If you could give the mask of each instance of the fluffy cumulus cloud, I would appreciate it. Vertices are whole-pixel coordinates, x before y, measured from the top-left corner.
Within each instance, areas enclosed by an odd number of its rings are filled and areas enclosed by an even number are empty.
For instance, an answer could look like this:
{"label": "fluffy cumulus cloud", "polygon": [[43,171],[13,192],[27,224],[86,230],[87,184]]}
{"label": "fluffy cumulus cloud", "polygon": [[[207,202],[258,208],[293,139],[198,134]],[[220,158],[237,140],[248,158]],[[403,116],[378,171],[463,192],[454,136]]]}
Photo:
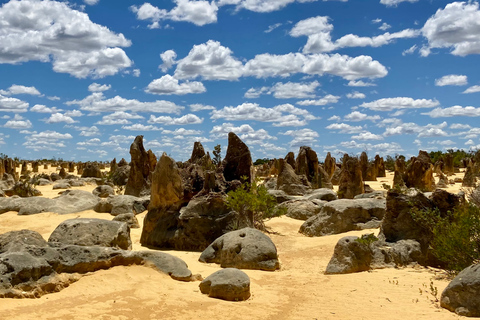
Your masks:
{"label": "fluffy cumulus cloud", "polygon": [[463,92],[461,93],[467,94],[471,93],[475,93],[480,92],[480,85],[476,85],[472,86],[468,88]]}
{"label": "fluffy cumulus cloud", "polygon": [[59,109],[55,107],[51,107],[51,108],[44,105],[37,104],[30,108],[31,113],[32,112],[43,113],[55,113],[63,111],[62,109]]}
{"label": "fluffy cumulus cloud", "polygon": [[480,108],[476,108],[471,106],[464,107],[460,106],[456,105],[458,106],[454,106],[447,108],[436,108],[431,111],[427,113],[422,113],[423,115],[427,115],[433,118],[446,117],[455,117],[459,116],[468,117],[476,117],[480,116]]}
{"label": "fluffy cumulus cloud", "polygon": [[139,115],[126,112],[122,111],[117,111],[113,113],[108,115],[103,116],[101,121],[100,121],[95,124],[102,125],[118,125],[131,124],[130,120],[135,119],[141,119],[145,118]]}
{"label": "fluffy cumulus cloud", "polygon": [[213,106],[209,105],[200,104],[196,103],[198,104],[190,104],[189,106],[191,111],[194,112],[205,110],[213,110],[217,109]]}
{"label": "fluffy cumulus cloud", "polygon": [[271,87],[251,88],[243,95],[247,98],[257,98],[263,94],[272,94],[275,98],[280,99],[290,99],[294,98],[301,99],[315,97],[315,93],[316,89],[320,84],[317,80],[309,83],[302,83],[290,82],[284,83],[278,82]]}
{"label": "fluffy cumulus cloud", "polygon": [[205,93],[206,89],[202,83],[197,81],[187,81],[183,83],[179,83],[179,81],[170,75],[165,75],[160,78],[153,80],[147,87],[144,92],[160,95],[179,95]]}
{"label": "fluffy cumulus cloud", "polygon": [[175,60],[177,56],[176,52],[173,50],[168,50],[160,54],[160,56],[163,62],[159,67],[163,72],[167,72],[167,70],[171,68],[175,63]]}
{"label": "fluffy cumulus cloud", "polygon": [[340,98],[340,96],[336,96],[329,94],[321,98],[312,100],[305,100],[297,102],[297,104],[304,106],[322,106],[330,104],[334,104],[338,102]]}
{"label": "fluffy cumulus cloud", "polygon": [[101,92],[106,91],[110,89],[111,89],[111,85],[103,84],[103,85],[93,82],[95,83],[90,84],[88,88],[89,91],[92,92]]}
{"label": "fluffy cumulus cloud", "polygon": [[15,84],[11,86],[6,90],[0,90],[0,94],[7,96],[23,94],[37,96],[41,96],[41,93],[34,87],[29,87],[21,85],[15,85]]}
{"label": "fluffy cumulus cloud", "polygon": [[336,130],[340,132],[341,133],[351,134],[355,133],[359,133],[363,131],[363,128],[360,126],[352,126],[348,124],[342,123],[334,123],[327,126],[326,129],[332,130]]}
{"label": "fluffy cumulus cloud", "polygon": [[391,123],[386,129],[383,136],[387,137],[396,135],[415,134],[419,137],[435,137],[448,136],[448,133],[443,130],[449,125],[445,122],[438,124],[429,124],[425,126],[422,126],[415,123],[404,123],[401,121],[396,121]]}
{"label": "fluffy cumulus cloud", "polygon": [[360,105],[361,107],[376,111],[390,111],[398,109],[406,109],[429,108],[433,108],[439,105],[439,103],[437,100],[425,99],[415,99],[408,97],[397,97],[393,98],[384,98],[370,102],[367,102]]}
{"label": "fluffy cumulus cloud", "polygon": [[354,111],[349,114],[347,114],[344,118],[344,120],[348,121],[352,121],[355,122],[368,120],[372,121],[376,121],[381,119],[380,116],[376,115],[372,116],[367,116],[369,115],[356,111]]}
{"label": "fluffy cumulus cloud", "polygon": [[452,55],[465,56],[471,54],[480,54],[480,18],[479,3],[475,1],[468,2],[453,2],[446,5],[444,9],[438,9],[436,13],[430,18],[426,22],[422,29],[423,36],[428,40],[428,44],[421,49],[422,56],[428,56],[433,48],[451,48]]}
{"label": "fluffy cumulus cloud", "polygon": [[145,3],[140,6],[131,6],[130,8],[136,15],[138,20],[147,20],[151,22],[149,26],[150,29],[160,28],[160,21],[164,20],[181,21],[191,22],[196,25],[201,26],[208,24],[215,23],[217,20],[217,15],[218,7],[214,1],[207,1],[197,0],[193,1],[189,0],[174,0],[176,6],[169,11],[156,7],[149,3]]}
{"label": "fluffy cumulus cloud", "polygon": [[365,99],[366,95],[363,93],[357,92],[359,91],[353,91],[355,92],[348,93],[346,94],[347,98],[352,99]]}
{"label": "fluffy cumulus cloud", "polygon": [[48,118],[43,120],[45,121],[45,122],[50,124],[53,123],[59,123],[64,122],[68,124],[75,123],[76,121],[70,116],[57,112],[58,113],[54,113]]}
{"label": "fluffy cumulus cloud", "polygon": [[149,125],[137,124],[139,123],[127,126],[122,126],[122,129],[134,131],[159,131],[163,130],[163,128],[151,125]]}
{"label": "fluffy cumulus cloud", "polygon": [[187,114],[183,116],[178,118],[174,118],[169,116],[162,116],[156,117],[152,115],[150,117],[148,121],[148,123],[154,124],[175,125],[201,124],[202,123],[204,119],[197,116],[198,115],[192,114]]}
{"label": "fluffy cumulus cloud", "polygon": [[20,113],[27,112],[29,105],[27,102],[21,100],[16,98],[3,96],[0,93],[0,112],[9,112]]}
{"label": "fluffy cumulus cloud", "polygon": [[299,130],[289,130],[285,132],[280,133],[280,134],[293,137],[289,144],[291,150],[301,147],[299,146],[313,146],[313,144],[317,142],[319,136],[318,132],[312,130],[307,128]]}
{"label": "fluffy cumulus cloud", "polygon": [[249,121],[272,122],[274,126],[302,126],[306,125],[308,121],[313,120],[317,118],[304,109],[297,108],[290,104],[279,105],[272,108],[264,108],[255,103],[245,103],[235,107],[231,106],[227,106],[219,110],[213,110],[211,114],[211,119],[214,120],[223,119],[229,121]]}
{"label": "fluffy cumulus cloud", "polygon": [[375,134],[372,133],[368,131],[363,131],[365,132],[362,132],[357,135],[352,136],[352,139],[361,140],[361,141],[374,140],[383,140],[383,136]]}
{"label": "fluffy cumulus cloud", "polygon": [[15,129],[20,130],[28,129],[32,127],[32,124],[30,120],[26,119],[25,119],[21,116],[17,114],[16,114],[14,118],[10,120],[7,121],[3,126],[3,127],[11,129]]}
{"label": "fluffy cumulus cloud", "polygon": [[114,98],[106,99],[102,92],[95,92],[83,99],[66,102],[67,105],[79,105],[81,110],[89,111],[94,113],[118,111],[142,112],[165,113],[172,113],[179,114],[184,107],[179,106],[172,102],[163,100],[159,100],[152,102],[142,102],[135,99],[126,99],[117,95]]}
{"label": "fluffy cumulus cloud", "polygon": [[[303,53],[314,53],[329,52],[343,48],[350,47],[364,47],[368,46],[375,47],[386,45],[397,39],[408,38],[413,38],[419,36],[420,32],[418,30],[408,29],[393,33],[387,32],[381,35],[373,37],[361,37],[357,35],[351,34],[346,35],[334,41],[331,38],[331,32],[333,29],[333,25],[329,23],[329,17],[321,16],[317,16],[300,21],[290,30],[290,35],[294,37],[304,36],[308,36],[307,42],[303,49]],[[385,25],[382,25],[384,30],[388,29]]]}
{"label": "fluffy cumulus cloud", "polygon": [[25,137],[26,141],[23,146],[28,149],[32,149],[35,151],[46,150],[53,151],[57,151],[61,148],[66,148],[65,141],[73,138],[71,134],[67,133],[61,133],[54,131],[47,130],[49,131],[45,131],[37,133],[33,133]]}
{"label": "fluffy cumulus cloud", "polygon": [[446,75],[440,78],[435,80],[435,85],[438,86],[462,86],[468,84],[467,76],[465,75],[458,75],[452,74],[450,75]]}
{"label": "fluffy cumulus cloud", "polygon": [[92,22],[86,14],[70,8],[67,3],[48,0],[42,1],[26,0],[28,1],[11,1],[3,5],[0,9],[0,41],[2,45],[0,49],[0,63],[16,64],[29,61],[51,62],[55,72],[67,73],[79,78],[84,78],[90,76],[99,78],[115,74],[120,70],[131,66],[132,62],[121,47],[129,47],[132,43],[121,34],[116,34],[105,27]]}

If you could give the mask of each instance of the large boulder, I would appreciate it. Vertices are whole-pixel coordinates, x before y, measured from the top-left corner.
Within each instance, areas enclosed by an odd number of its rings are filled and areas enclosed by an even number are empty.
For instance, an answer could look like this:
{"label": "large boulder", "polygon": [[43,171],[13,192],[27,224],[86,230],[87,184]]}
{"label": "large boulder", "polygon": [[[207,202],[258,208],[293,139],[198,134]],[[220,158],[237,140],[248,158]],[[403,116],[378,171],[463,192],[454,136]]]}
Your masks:
{"label": "large boulder", "polygon": [[127,224],[122,222],[90,218],[77,218],[67,220],[61,223],[51,234],[48,242],[83,246],[92,246],[113,247],[127,250],[131,250],[132,244],[130,237],[130,230]]}
{"label": "large boulder", "polygon": [[333,255],[325,271],[326,274],[342,274],[359,272],[363,271],[367,271],[371,269],[370,265],[373,257],[372,251],[368,245],[357,241],[359,238],[355,236],[348,236],[340,239],[335,246]]}
{"label": "large boulder", "polygon": [[305,146],[301,146],[299,152],[297,156],[296,162],[295,173],[298,175],[305,175],[310,183],[311,183],[313,188],[317,188],[321,187],[318,178],[318,168],[319,164],[317,155],[315,151],[309,147]]}
{"label": "large boulder", "polygon": [[56,213],[63,214],[74,213],[87,210],[92,210],[98,202],[99,198],[90,192],[82,190],[67,190],[59,196],[53,199],[55,202],[53,207],[48,210]]}
{"label": "large boulder", "polygon": [[250,278],[243,271],[233,268],[227,268],[218,271],[212,274],[202,281],[199,286],[200,290],[203,294],[208,294],[209,297],[230,301],[242,301],[247,300],[250,296]]}
{"label": "large boulder", "polygon": [[362,169],[359,162],[357,158],[353,157],[349,157],[346,153],[343,159],[340,177],[338,195],[339,198],[353,199],[356,195],[364,193],[364,186],[363,182]]}
{"label": "large boulder", "polygon": [[279,268],[279,264],[276,247],[269,237],[256,229],[248,228],[238,230],[227,233],[217,239],[203,251],[199,259],[200,262],[209,263],[218,263],[224,268],[254,269],[259,270],[273,271]]}
{"label": "large boulder", "polygon": [[111,186],[107,185],[99,185],[101,186],[97,186],[91,193],[101,198],[106,198],[111,195],[115,195],[115,191]]}
{"label": "large boulder", "polygon": [[139,134],[135,139],[130,148],[131,164],[127,183],[126,185],[124,194],[138,197],[150,194],[150,174],[155,169],[156,159],[154,155],[151,151],[147,152],[143,145],[143,136]]}
{"label": "large boulder", "polygon": [[94,208],[94,211],[101,213],[109,213],[114,216],[121,214],[130,213],[139,214],[146,210],[150,201],[150,198],[140,198],[132,196],[124,195],[111,195],[106,198],[100,200]]}
{"label": "large boulder", "polygon": [[301,220],[306,220],[311,217],[319,213],[322,207],[327,201],[315,201],[304,199],[295,199],[297,200],[292,200],[281,203],[278,207],[281,208],[285,208],[286,212],[286,216],[294,219]]}
{"label": "large boulder", "polygon": [[314,199],[325,201],[330,201],[337,200],[338,198],[336,192],[328,188],[319,188],[321,189],[316,189],[305,195],[305,199],[306,198],[310,200],[316,200]]}
{"label": "large boulder", "polygon": [[320,212],[316,215],[308,219],[301,227],[299,232],[308,236],[321,236],[333,234],[337,234],[354,230],[359,230],[379,227],[381,221],[385,213],[386,204],[384,199],[340,199],[325,203]]}
{"label": "large boulder", "polygon": [[[84,167],[81,176],[83,178],[101,178],[104,176],[103,175],[99,166],[95,163],[88,162]],[[66,175],[62,177],[63,178],[65,178]],[[62,174],[59,175],[62,176]]]}
{"label": "large boulder", "polygon": [[440,303],[442,307],[463,316],[474,317],[480,317],[480,264],[475,264],[461,271],[449,284],[442,293]]}
{"label": "large boulder", "polygon": [[246,177],[246,181],[251,183],[254,179],[253,168],[253,164],[251,156],[249,149],[246,144],[242,142],[240,138],[234,133],[230,132],[228,136],[228,146],[227,150],[226,155],[222,163],[223,167],[223,174],[226,181],[238,180],[242,181],[243,177]]}

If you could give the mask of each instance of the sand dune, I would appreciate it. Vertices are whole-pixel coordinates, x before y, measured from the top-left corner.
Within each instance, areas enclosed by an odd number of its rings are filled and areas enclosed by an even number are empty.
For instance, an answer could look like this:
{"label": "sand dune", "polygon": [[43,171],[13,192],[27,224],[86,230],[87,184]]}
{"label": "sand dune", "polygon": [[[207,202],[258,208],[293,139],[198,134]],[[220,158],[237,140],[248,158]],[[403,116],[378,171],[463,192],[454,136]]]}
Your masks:
{"label": "sand dune", "polygon": [[[348,235],[359,235],[379,230],[356,231],[338,235],[310,238],[297,233],[302,222],[286,217],[271,219],[267,224],[276,234],[270,235],[278,250],[281,267],[279,271],[272,272],[244,270],[250,277],[252,297],[245,302],[229,302],[210,298],[200,293],[197,282],[179,282],[150,268],[141,266],[117,267],[84,275],[81,279],[60,292],[46,295],[37,299],[0,299],[0,319],[211,319],[402,319],[455,319],[457,315],[439,307],[428,290],[431,280],[440,294],[449,281],[441,278],[433,270],[422,268],[385,269],[346,275],[325,275],[324,271],[332,255],[335,244],[342,237]],[[93,217],[111,219],[110,214],[101,214],[90,210],[74,214],[62,215],[45,213],[29,216],[18,216],[13,211],[0,215],[0,234],[12,230],[28,229],[39,231],[46,239],[61,221],[76,217]],[[166,251],[185,260],[193,274],[200,274],[205,277],[221,268],[215,264],[205,264],[198,262],[199,252]],[[148,250],[139,244],[141,229],[131,229],[133,250]],[[54,197],[59,191],[52,192],[51,186],[39,187],[45,196]],[[378,182],[368,183],[376,189],[381,189],[382,177]],[[142,225],[145,212],[136,217]],[[454,192],[461,187],[457,184],[448,189]],[[384,180],[390,185],[392,178],[391,174]],[[79,188],[92,191],[94,185]]]}

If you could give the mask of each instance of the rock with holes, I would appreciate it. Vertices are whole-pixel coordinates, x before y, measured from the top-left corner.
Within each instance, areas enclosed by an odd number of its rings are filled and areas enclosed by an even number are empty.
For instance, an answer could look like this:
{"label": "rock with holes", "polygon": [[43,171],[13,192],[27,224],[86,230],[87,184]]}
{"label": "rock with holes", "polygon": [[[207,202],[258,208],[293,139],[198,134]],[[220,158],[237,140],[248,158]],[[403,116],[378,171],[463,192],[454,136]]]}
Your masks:
{"label": "rock with holes", "polygon": [[101,198],[106,198],[111,195],[115,195],[115,191],[114,190],[111,186],[107,185],[99,185],[101,186],[97,186],[91,193]]}
{"label": "rock with holes", "polygon": [[441,306],[451,311],[463,316],[476,317],[480,317],[480,263],[469,267],[460,272],[450,283],[443,292],[441,296]]}
{"label": "rock with holes", "polygon": [[63,222],[54,230],[49,239],[48,242],[53,243],[58,243],[82,246],[93,246],[114,247],[126,250],[131,249],[132,244],[130,237],[130,230],[126,223],[117,221],[112,221],[100,219],[80,218],[75,219],[70,219]]}
{"label": "rock with holes", "polygon": [[199,259],[200,262],[209,263],[217,263],[226,268],[253,269],[260,270],[273,271],[279,268],[279,264],[276,247],[269,237],[264,234],[260,231],[252,228],[246,228],[227,233],[218,238],[203,251]]}
{"label": "rock with holes", "polygon": [[199,286],[200,289],[203,294],[208,294],[209,297],[221,299],[229,301],[242,301],[247,300],[250,296],[250,278],[243,271],[233,268],[227,268],[218,271],[212,274],[202,281]]}

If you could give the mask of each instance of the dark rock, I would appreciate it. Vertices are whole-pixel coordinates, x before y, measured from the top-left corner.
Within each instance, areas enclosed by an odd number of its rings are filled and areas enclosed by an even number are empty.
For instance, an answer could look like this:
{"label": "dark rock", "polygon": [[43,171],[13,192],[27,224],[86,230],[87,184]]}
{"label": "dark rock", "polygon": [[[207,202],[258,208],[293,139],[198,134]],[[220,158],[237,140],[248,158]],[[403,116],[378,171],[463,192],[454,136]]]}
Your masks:
{"label": "dark rock", "polygon": [[128,226],[130,228],[140,228],[140,225],[134,213],[124,213],[118,215],[113,218],[113,221],[125,222]]}
{"label": "dark rock", "polygon": [[216,298],[229,301],[242,301],[247,300],[250,296],[250,280],[247,274],[240,270],[233,268],[228,268],[226,269],[220,270],[212,274],[202,281],[199,286],[202,293],[205,294],[212,298]]}
{"label": "dark rock", "polygon": [[53,243],[57,242],[63,244],[83,246],[92,246],[113,247],[126,250],[130,250],[132,245],[130,237],[130,230],[126,223],[101,219],[85,218],[79,218],[75,219],[70,219],[63,222],[53,231],[49,238],[48,242]]}
{"label": "dark rock", "polygon": [[341,199],[325,203],[320,212],[320,213],[308,219],[301,227],[299,232],[308,236],[320,236],[341,233],[356,230],[375,228],[379,227],[382,219],[385,214],[385,200],[371,199]]}
{"label": "dark rock", "polygon": [[97,186],[91,193],[101,198],[106,198],[111,195],[115,195],[115,191],[111,186],[107,185],[99,185],[101,186]]}
{"label": "dark rock", "polygon": [[151,185],[150,174],[154,171],[156,163],[156,159],[151,150],[146,151],[143,145],[143,136],[139,135],[135,139],[130,148],[131,162],[129,175],[124,194],[138,197],[150,194],[150,183]]}
{"label": "dark rock", "polygon": [[218,263],[224,268],[234,267],[233,268],[273,271],[279,268],[279,263],[276,248],[270,238],[258,230],[250,228],[246,228],[227,233],[217,239],[203,251],[199,259],[200,262],[209,263]]}
{"label": "dark rock", "polygon": [[123,166],[119,166],[112,175],[111,177],[111,181],[112,181],[114,185],[122,186],[126,186],[130,172],[130,167],[128,164]]}
{"label": "dark rock", "polygon": [[433,175],[433,166],[431,162],[430,158],[427,152],[420,150],[418,157],[412,157],[409,164],[404,173],[403,179],[407,188],[415,188],[419,189],[423,191],[435,191],[435,181]]}
{"label": "dark rock", "polygon": [[327,201],[322,201],[318,204],[310,200],[304,199],[300,199],[296,200],[292,200],[284,202],[279,205],[279,208],[285,208],[287,216],[294,219],[301,220],[306,220],[311,217],[319,213],[323,205]]}
{"label": "dark rock", "polygon": [[115,216],[120,214],[129,213],[139,214],[146,210],[148,206],[149,200],[148,198],[140,198],[132,196],[124,195],[111,195],[106,198],[101,200],[100,200],[94,208],[95,211],[101,213],[109,213]]}
{"label": "dark rock", "polygon": [[295,156],[293,152],[289,152],[286,156],[285,158],[285,162],[289,164],[293,169],[294,170],[296,169],[296,165]]}
{"label": "dark rock", "polygon": [[279,171],[277,181],[277,190],[283,190],[286,194],[291,195],[304,195],[309,188],[307,181],[302,181],[299,176],[298,176],[290,165],[286,163],[284,159],[279,159],[278,161]]}
{"label": "dark rock", "polygon": [[275,197],[276,200],[278,204],[282,203],[286,201],[298,199],[299,197],[286,194],[284,191],[280,190],[268,190],[268,193],[274,197]]}
{"label": "dark rock", "polygon": [[337,194],[339,199],[353,199],[356,195],[364,193],[364,188],[361,167],[357,158],[351,157],[345,154],[343,159],[341,176],[340,174],[339,190]]}
{"label": "dark rock", "polygon": [[306,198],[310,200],[316,199],[320,200],[329,201],[337,200],[338,199],[337,194],[333,190],[326,188],[322,188],[318,189],[312,190],[312,192],[305,195],[305,199]]}
{"label": "dark rock", "polygon": [[378,199],[382,198],[385,199],[386,197],[386,192],[384,191],[373,191],[373,192],[361,194],[355,196],[354,199],[360,199],[371,198]]}
{"label": "dark rock", "polygon": [[200,143],[202,142],[194,142],[194,145],[191,156],[189,160],[190,163],[196,163],[200,161],[206,154],[203,145]]}
{"label": "dark rock", "polygon": [[70,189],[71,187],[71,186],[68,182],[64,181],[59,183],[58,183],[54,185],[53,185],[52,189],[54,190],[59,189]]}
{"label": "dark rock", "polygon": [[246,181],[251,183],[254,179],[253,168],[253,164],[250,152],[246,144],[244,144],[236,134],[231,131],[228,136],[228,146],[227,150],[226,155],[222,163],[223,167],[223,174],[226,181],[238,180],[242,181],[242,177],[247,177]]}
{"label": "dark rock", "polygon": [[373,253],[369,246],[369,245],[361,243],[357,241],[358,237],[354,236],[348,236],[340,239],[335,246],[333,256],[327,266],[325,273],[328,274],[342,274],[359,272],[363,271],[367,271],[371,269],[370,265],[373,257]]}
{"label": "dark rock", "polygon": [[97,164],[95,163],[88,162],[83,169],[83,173],[81,175],[82,178],[102,178],[103,176],[101,170]]}
{"label": "dark rock", "polygon": [[331,180],[333,176],[336,169],[336,162],[335,158],[331,156],[330,152],[328,152],[324,163],[324,168],[328,175]]}
{"label": "dark rock", "polygon": [[376,155],[375,158],[375,166],[377,170],[377,177],[386,177],[386,173],[385,168],[384,159],[378,155]]}
{"label": "dark rock", "polygon": [[480,264],[475,264],[461,271],[449,284],[442,293],[440,303],[443,308],[445,308],[462,316],[475,317],[480,317],[480,299],[478,298],[480,295]]}

